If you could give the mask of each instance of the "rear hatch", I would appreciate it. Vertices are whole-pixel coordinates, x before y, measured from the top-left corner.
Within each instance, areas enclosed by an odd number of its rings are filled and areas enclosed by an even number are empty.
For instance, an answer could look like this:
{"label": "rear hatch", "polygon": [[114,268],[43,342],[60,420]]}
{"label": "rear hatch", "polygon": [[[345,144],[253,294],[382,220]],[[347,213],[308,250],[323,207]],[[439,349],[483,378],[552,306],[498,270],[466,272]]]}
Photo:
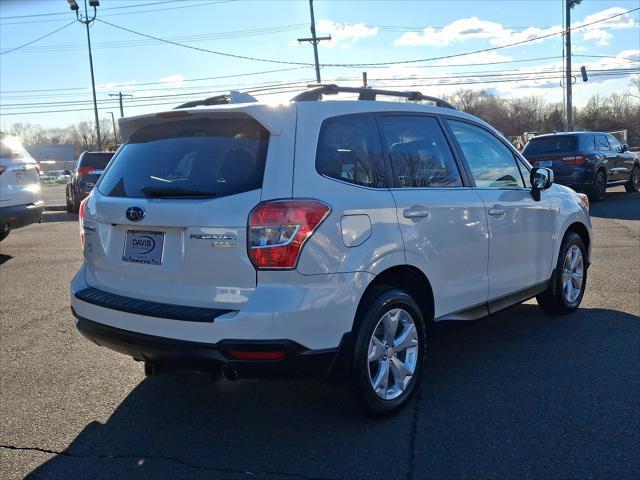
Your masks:
{"label": "rear hatch", "polygon": [[90,198],[84,219],[86,279],[90,286],[128,297],[171,304],[236,309],[247,300],[256,285],[256,272],[248,257],[246,243],[247,220],[250,212],[260,200],[269,136],[268,131],[252,117],[237,114],[224,118],[186,118],[146,125],[136,131],[119,151],[101,178]]}
{"label": "rear hatch", "polygon": [[544,167],[551,168],[557,176],[566,176],[571,175],[576,164],[579,163],[578,147],[578,137],[575,135],[555,135],[546,137],[535,137],[530,140],[522,151],[523,156],[535,167]]}
{"label": "rear hatch", "polygon": [[76,173],[79,188],[84,193],[89,193],[94,187],[113,155],[113,153],[105,152],[85,152],[80,160]]}

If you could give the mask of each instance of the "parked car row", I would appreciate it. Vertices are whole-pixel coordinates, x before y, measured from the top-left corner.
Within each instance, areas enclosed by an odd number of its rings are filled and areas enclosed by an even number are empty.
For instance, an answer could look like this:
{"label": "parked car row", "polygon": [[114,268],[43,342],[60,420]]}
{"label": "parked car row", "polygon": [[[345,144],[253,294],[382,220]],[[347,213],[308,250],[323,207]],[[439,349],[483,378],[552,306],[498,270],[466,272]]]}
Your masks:
{"label": "parked car row", "polygon": [[66,186],[65,194],[66,198],[66,207],[68,212],[78,213],[79,207],[82,200],[88,196],[113,155],[113,152],[91,152],[85,151],[80,155],[72,173],[71,171],[63,172],[68,176],[69,180]]}

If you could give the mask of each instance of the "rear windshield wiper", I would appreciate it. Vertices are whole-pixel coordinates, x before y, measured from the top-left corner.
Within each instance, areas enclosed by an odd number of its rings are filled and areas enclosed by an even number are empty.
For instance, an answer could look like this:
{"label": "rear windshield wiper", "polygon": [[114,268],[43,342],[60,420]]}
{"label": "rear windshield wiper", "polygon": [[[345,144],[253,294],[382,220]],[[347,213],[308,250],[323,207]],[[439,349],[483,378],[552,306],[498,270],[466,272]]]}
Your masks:
{"label": "rear windshield wiper", "polygon": [[211,198],[217,196],[217,193],[208,191],[170,187],[145,187],[140,190],[147,198],[167,198],[172,197],[195,198]]}

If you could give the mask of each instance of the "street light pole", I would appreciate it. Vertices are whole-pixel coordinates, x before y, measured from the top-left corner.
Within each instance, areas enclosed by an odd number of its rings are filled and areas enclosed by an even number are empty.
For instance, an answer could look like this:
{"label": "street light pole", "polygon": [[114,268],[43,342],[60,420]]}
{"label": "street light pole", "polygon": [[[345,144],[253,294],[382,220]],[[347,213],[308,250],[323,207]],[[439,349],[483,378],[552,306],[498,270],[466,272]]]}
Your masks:
{"label": "street light pole", "polygon": [[89,0],[89,6],[93,7],[93,15],[90,19],[88,12],[87,0],[84,0],[84,16],[81,16],[79,12],[79,7],[76,0],[66,0],[71,10],[75,12],[77,20],[85,25],[86,28],[88,47],[90,68],[95,120],[97,139],[97,146],[98,150],[102,150],[102,143],[100,131],[99,118],[97,104],[95,84],[90,36],[90,24],[95,20],[97,13],[97,8],[99,5],[99,0]]}

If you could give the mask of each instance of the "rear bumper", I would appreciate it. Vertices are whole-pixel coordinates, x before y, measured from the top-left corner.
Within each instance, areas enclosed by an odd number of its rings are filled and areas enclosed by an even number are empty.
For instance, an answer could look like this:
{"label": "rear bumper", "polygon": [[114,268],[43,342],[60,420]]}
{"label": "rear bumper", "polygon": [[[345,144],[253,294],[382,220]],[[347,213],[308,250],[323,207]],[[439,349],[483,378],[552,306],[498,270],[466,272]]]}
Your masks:
{"label": "rear bumper", "polygon": [[41,200],[36,203],[2,207],[0,207],[0,226],[2,225],[9,224],[10,228],[13,229],[22,227],[39,222],[44,211],[44,202]]}
{"label": "rear bumper", "polygon": [[[287,340],[252,341],[248,340],[225,340],[214,344],[172,339],[134,332],[108,326],[79,316],[72,308],[72,312],[76,319],[76,326],[80,333],[98,345],[106,347],[152,365],[155,372],[170,372],[191,371],[216,372],[226,365],[236,370],[239,378],[322,378],[328,375],[340,349],[347,342],[346,335],[338,348],[315,351],[306,349],[297,343]],[[284,356],[282,360],[236,360],[231,356],[231,351],[272,352],[283,352]]]}

